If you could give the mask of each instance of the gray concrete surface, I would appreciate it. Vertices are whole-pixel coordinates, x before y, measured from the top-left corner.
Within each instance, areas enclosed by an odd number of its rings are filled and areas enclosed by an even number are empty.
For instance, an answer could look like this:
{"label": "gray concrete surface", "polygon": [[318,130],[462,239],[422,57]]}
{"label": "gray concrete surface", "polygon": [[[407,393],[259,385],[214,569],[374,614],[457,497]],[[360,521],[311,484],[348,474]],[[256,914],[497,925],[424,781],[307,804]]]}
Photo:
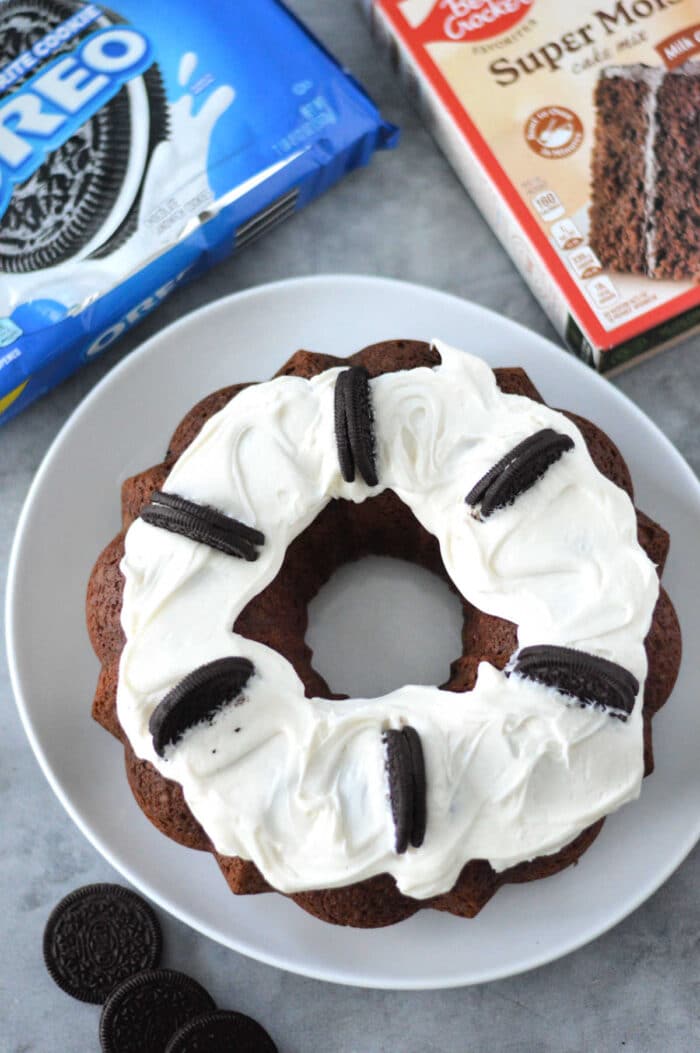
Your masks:
{"label": "gray concrete surface", "polygon": [[[188,970],[208,986],[216,1000],[258,1016],[271,1029],[282,1053],[482,1053],[600,1053],[622,1049],[636,1053],[696,1053],[700,1045],[700,854],[697,849],[660,891],[618,927],[583,950],[529,974],[477,988],[429,993],[389,993],[338,987],[286,974],[227,951],[164,915],[167,965]],[[362,79],[388,116],[404,127],[403,146],[352,177],[282,229],[180,293],[116,348],[0,431],[0,569],[4,580],[14,527],[33,474],[61,424],[98,379],[136,345],[181,314],[231,291],[289,276],[337,271],[374,273],[412,280],[463,295],[556,339],[541,310],[401,94],[350,0],[294,0],[293,7]],[[119,879],[70,821],[40,773],[15,713],[4,656],[0,662],[0,830],[0,1053],[83,1053],[97,1049],[97,1009],[72,1001],[50,982],[41,962],[41,935],[47,914],[58,899],[80,883]],[[616,381],[669,435],[697,471],[700,466],[700,338],[638,366]]]}

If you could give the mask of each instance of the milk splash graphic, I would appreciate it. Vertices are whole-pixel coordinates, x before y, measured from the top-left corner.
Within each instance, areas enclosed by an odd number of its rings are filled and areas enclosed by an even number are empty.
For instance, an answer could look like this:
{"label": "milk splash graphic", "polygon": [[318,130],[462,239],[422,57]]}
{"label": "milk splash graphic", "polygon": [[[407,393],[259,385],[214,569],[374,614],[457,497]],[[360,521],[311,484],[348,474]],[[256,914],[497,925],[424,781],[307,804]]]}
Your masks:
{"label": "milk splash graphic", "polygon": [[[150,160],[144,182],[137,229],[124,245],[102,260],[87,258],[118,224],[115,219],[126,215],[134,199],[143,159],[139,150],[132,150],[130,166],[119,198],[97,237],[72,261],[29,274],[13,275],[0,283],[0,316],[9,315],[19,304],[34,300],[51,300],[63,305],[69,314],[79,312],[177,242],[192,218],[205,211],[215,197],[208,181],[207,162],[212,134],[218,121],[234,102],[237,93],[231,85],[221,85],[213,91],[195,113],[195,95],[191,89],[169,105],[169,137],[157,146]],[[147,126],[142,109],[147,103],[141,80],[130,85],[130,97],[134,124]],[[183,89],[191,84],[198,65],[198,55],[187,51],[180,61],[178,80]]]}

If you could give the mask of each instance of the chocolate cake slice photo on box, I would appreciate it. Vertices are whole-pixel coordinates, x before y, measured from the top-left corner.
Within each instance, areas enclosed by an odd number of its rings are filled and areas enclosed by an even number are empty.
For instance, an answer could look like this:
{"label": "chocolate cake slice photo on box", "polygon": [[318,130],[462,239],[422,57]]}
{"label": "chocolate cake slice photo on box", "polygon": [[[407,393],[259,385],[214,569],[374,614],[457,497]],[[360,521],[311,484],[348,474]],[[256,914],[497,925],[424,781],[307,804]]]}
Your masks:
{"label": "chocolate cake slice photo on box", "polygon": [[592,164],[592,202],[590,212],[590,245],[606,268],[656,279],[700,280],[700,62],[692,61],[677,70],[667,70],[641,64],[607,67],[601,71],[595,98],[597,116]]}

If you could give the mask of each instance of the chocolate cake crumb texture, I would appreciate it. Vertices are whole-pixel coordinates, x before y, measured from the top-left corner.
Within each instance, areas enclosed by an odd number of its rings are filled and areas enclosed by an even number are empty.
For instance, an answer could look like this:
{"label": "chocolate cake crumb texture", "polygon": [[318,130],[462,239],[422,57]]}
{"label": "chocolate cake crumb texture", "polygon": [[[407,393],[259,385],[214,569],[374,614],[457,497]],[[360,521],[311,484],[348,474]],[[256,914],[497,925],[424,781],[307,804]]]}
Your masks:
{"label": "chocolate cake crumb texture", "polygon": [[120,984],[112,993],[105,1004],[101,1016],[99,1032],[102,1053],[164,1053],[172,1036],[185,1024],[195,1017],[215,1009],[215,1003],[206,990],[192,978],[180,972],[162,969],[141,971]]}
{"label": "chocolate cake crumb texture", "polygon": [[277,1047],[265,1029],[256,1021],[247,1015],[233,1011],[220,1010],[198,1016],[187,1023],[172,1037],[164,1053],[230,1053],[278,1053]]}
{"label": "chocolate cake crumb texture", "polygon": [[368,371],[363,366],[354,366],[338,375],[335,390],[335,427],[339,461],[342,475],[346,482],[353,482],[357,469],[368,486],[376,486],[379,482],[376,468],[373,417]]}
{"label": "chocolate cake crumb texture", "polygon": [[265,538],[263,533],[206,505],[200,505],[173,494],[157,491],[151,497],[150,503],[141,511],[141,518],[149,524],[189,538],[229,555],[251,561],[257,561],[259,554],[256,547],[264,544]]}
{"label": "chocolate cake crumb texture", "polygon": [[595,90],[596,122],[592,159],[592,202],[590,210],[590,245],[604,266],[620,273],[630,273],[656,279],[693,280],[700,278],[700,185],[696,176],[700,159],[700,63],[692,61],[672,70],[637,63],[603,68]]}
{"label": "chocolate cake crumb texture", "polygon": [[522,649],[517,655],[514,670],[517,674],[554,688],[577,699],[584,705],[600,705],[611,711],[611,714],[624,721],[631,712],[639,689],[639,683],[632,673],[614,662],[570,648],[547,645],[537,645]]}
{"label": "chocolate cake crumb texture", "polygon": [[94,1004],[102,1004],[115,986],[138,971],[155,967],[159,963],[162,944],[161,930],[154,912],[142,898],[123,886],[111,884],[96,884],[77,889],[62,900],[53,910],[46,925],[43,940],[43,953],[47,969],[57,985],[74,998]]}
{"label": "chocolate cake crumb texture", "polygon": [[254,671],[254,665],[247,659],[239,657],[226,657],[203,665],[188,675],[165,696],[151,715],[149,726],[156,752],[162,757],[167,747],[176,743],[188,729],[206,720],[210,720],[225,703],[233,701],[242,691]]}
{"label": "chocolate cake crumb texture", "polygon": [[484,520],[495,511],[513,503],[517,497],[532,487],[563,454],[574,447],[574,441],[568,436],[548,428],[543,429],[519,443],[483,476],[466,496],[466,503],[472,506],[480,505],[480,516]]}

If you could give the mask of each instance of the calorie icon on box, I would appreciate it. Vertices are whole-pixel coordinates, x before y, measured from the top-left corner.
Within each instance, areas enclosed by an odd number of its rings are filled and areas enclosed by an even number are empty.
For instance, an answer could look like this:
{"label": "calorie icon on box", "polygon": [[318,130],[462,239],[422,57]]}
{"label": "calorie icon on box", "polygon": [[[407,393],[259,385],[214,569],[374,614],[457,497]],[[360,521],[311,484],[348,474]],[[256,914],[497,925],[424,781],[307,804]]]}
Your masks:
{"label": "calorie icon on box", "polygon": [[600,261],[588,246],[585,246],[573,252],[569,257],[569,261],[572,268],[577,276],[582,279],[588,279],[594,277],[602,272],[602,266]]}
{"label": "calorie icon on box", "polygon": [[551,235],[556,245],[561,249],[567,251],[572,250],[582,245],[584,240],[583,236],[573,221],[567,217],[553,224],[551,228]]}
{"label": "calorie icon on box", "polygon": [[556,193],[549,188],[535,195],[531,199],[534,207],[545,222],[551,222],[560,218],[565,214],[565,209]]}

